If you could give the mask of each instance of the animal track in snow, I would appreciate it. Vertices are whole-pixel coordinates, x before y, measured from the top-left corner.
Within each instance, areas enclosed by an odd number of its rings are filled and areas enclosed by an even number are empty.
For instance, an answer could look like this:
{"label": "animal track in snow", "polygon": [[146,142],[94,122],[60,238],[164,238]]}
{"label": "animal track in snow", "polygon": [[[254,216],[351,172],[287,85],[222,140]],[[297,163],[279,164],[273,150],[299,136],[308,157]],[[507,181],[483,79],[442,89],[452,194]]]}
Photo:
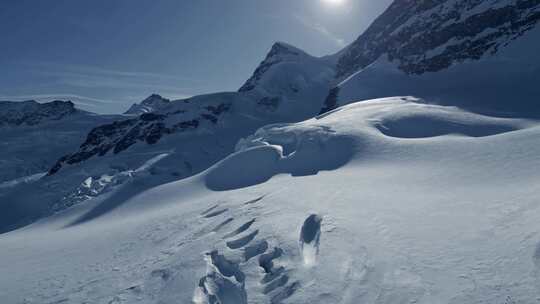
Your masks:
{"label": "animal track in snow", "polygon": [[247,205],[254,204],[262,200],[265,196],[263,196],[265,195],[261,196],[255,199],[245,202],[244,205]]}
{"label": "animal track in snow", "polygon": [[[246,262],[258,257],[258,265],[264,270],[263,275],[259,282],[262,286],[259,295],[267,298],[267,303],[277,304],[293,295],[300,285],[298,281],[292,282],[289,272],[284,266],[279,265],[275,266],[273,262],[284,254],[283,250],[277,246],[270,249],[270,243],[264,239],[256,239],[260,231],[252,227],[257,219],[253,218],[223,236],[226,248],[236,251],[234,258],[230,259],[216,250],[206,253],[207,268],[206,275],[201,278],[193,296],[193,302],[197,304],[247,304],[246,280],[249,276],[243,273],[253,273],[252,270],[246,269],[254,264]],[[320,234],[320,217],[315,217],[314,222],[319,224],[314,233],[311,225],[307,219],[302,239],[307,246],[318,244],[318,237],[310,234]],[[227,212],[228,208],[220,209],[217,204],[200,214],[205,218],[212,218]],[[235,220],[233,217],[228,217],[213,228],[212,232],[218,232]],[[243,204],[253,204],[263,199],[263,196]],[[238,252],[243,256],[238,259]]]}
{"label": "animal track in snow", "polygon": [[210,218],[215,217],[224,213],[228,211],[228,210],[226,207],[225,209],[221,209],[219,210],[213,211],[204,215],[205,218]]}
{"label": "animal track in snow", "polygon": [[263,278],[261,279],[261,283],[264,284],[268,283],[272,281],[278,277],[284,272],[285,272],[285,268],[282,266],[280,266],[276,268],[271,270],[271,272],[265,274]]}
{"label": "animal track in snow", "polygon": [[219,205],[217,204],[213,206],[200,213],[201,216],[203,216],[207,214],[218,207]]}
{"label": "animal track in snow", "polygon": [[535,251],[533,256],[533,260],[538,269],[539,267],[540,269],[540,243],[538,243],[535,249]]}
{"label": "animal track in snow", "polygon": [[293,295],[300,286],[299,282],[293,282],[284,288],[280,290],[274,295],[272,296],[271,300],[271,304],[277,304],[288,298]]}
{"label": "animal track in snow", "polygon": [[322,217],[316,214],[312,214],[305,220],[300,233],[300,250],[302,254],[305,266],[312,266],[316,263],[317,257],[319,253],[319,249],[321,229]]}
{"label": "animal track in snow", "polygon": [[244,261],[247,261],[256,256],[264,253],[268,248],[268,242],[265,240],[263,240],[258,242],[253,245],[245,247],[244,250]]}
{"label": "animal track in snow", "polygon": [[227,247],[231,249],[238,249],[245,246],[253,240],[257,234],[258,234],[259,230],[256,230],[247,235],[231,241],[226,242]]}
{"label": "animal track in snow", "polygon": [[171,270],[167,269],[156,269],[151,272],[151,276],[154,277],[158,277],[165,281],[169,280],[171,278],[172,274]]}
{"label": "animal track in snow", "polygon": [[282,256],[283,252],[282,248],[277,247],[275,248],[274,248],[272,252],[264,254],[259,257],[259,264],[267,274],[271,273],[272,272],[274,267],[273,260],[278,258]]}
{"label": "animal track in snow", "polygon": [[231,262],[215,250],[204,255],[207,262],[207,274],[201,279],[193,297],[193,301],[198,304],[247,304],[247,295],[244,286],[245,275],[242,272],[237,264]]}
{"label": "animal track in snow", "polygon": [[280,303],[284,300],[292,296],[299,286],[299,282],[294,282],[288,285],[287,284],[290,278],[286,270],[283,266],[275,267],[274,260],[280,258],[284,253],[282,249],[276,246],[272,251],[259,256],[259,265],[264,271],[264,276],[260,281],[264,286],[262,291],[264,295],[271,295],[271,303],[274,304]]}
{"label": "animal track in snow", "polygon": [[276,279],[271,281],[264,287],[263,292],[265,294],[267,294],[277,289],[278,288],[283,286],[287,284],[289,280],[289,276],[285,274],[283,274],[283,275]]}
{"label": "animal track in snow", "polygon": [[213,231],[211,232],[217,232],[223,228],[225,226],[234,220],[233,218],[229,218],[219,224],[211,230]]}
{"label": "animal track in snow", "polygon": [[239,234],[245,231],[251,227],[251,226],[255,221],[255,219],[252,220],[247,222],[241,225],[240,227],[233,231],[225,235],[224,238],[229,238]]}

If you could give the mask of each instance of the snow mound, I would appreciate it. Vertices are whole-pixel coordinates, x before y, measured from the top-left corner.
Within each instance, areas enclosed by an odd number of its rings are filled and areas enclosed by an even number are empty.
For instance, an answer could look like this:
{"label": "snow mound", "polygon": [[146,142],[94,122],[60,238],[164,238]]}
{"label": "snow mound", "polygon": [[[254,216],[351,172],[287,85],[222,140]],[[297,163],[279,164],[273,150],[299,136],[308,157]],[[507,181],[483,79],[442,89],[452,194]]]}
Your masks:
{"label": "snow mound", "polygon": [[485,137],[527,128],[533,121],[492,117],[471,113],[455,107],[432,105],[421,99],[410,97],[392,97],[359,102],[348,105],[306,121],[294,124],[276,124],[263,127],[252,135],[240,140],[236,147],[236,152],[209,169],[205,174],[206,186],[213,190],[220,191],[243,188],[266,182],[278,174],[289,174],[293,176],[304,176],[315,175],[322,171],[330,171],[340,168],[358,155],[362,157],[370,157],[376,153],[359,153],[368,146],[377,151],[377,143],[392,138],[425,138],[451,135],[453,137],[459,136],[465,139],[469,137]]}
{"label": "snow mound", "polygon": [[[316,175],[320,171],[334,170],[346,164],[351,158],[353,154],[353,141],[345,135],[336,132],[330,128],[324,126],[295,124],[284,124],[282,125],[273,125],[261,128],[253,135],[241,140],[237,146],[237,152],[228,157],[210,169],[206,176],[206,185],[211,189],[219,191],[242,188],[262,183],[279,174],[289,174],[296,176]],[[235,176],[230,176],[233,171]]]}
{"label": "snow mound", "polygon": [[520,129],[520,126],[514,122],[516,121],[484,117],[479,115],[469,115],[461,113],[454,109],[441,109],[437,108],[436,111],[431,110],[417,111],[412,111],[408,113],[396,113],[386,116],[374,125],[380,132],[390,137],[407,138],[424,138],[448,135],[460,135],[472,137],[481,137],[490,136],[513,131]]}

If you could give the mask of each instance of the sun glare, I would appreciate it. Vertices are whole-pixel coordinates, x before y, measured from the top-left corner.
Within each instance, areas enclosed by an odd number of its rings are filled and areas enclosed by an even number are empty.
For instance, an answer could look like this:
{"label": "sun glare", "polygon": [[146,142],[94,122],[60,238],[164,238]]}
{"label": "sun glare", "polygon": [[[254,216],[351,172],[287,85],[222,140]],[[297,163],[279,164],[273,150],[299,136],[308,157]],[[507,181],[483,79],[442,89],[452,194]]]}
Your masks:
{"label": "sun glare", "polygon": [[325,4],[334,6],[338,6],[344,4],[346,0],[320,0]]}

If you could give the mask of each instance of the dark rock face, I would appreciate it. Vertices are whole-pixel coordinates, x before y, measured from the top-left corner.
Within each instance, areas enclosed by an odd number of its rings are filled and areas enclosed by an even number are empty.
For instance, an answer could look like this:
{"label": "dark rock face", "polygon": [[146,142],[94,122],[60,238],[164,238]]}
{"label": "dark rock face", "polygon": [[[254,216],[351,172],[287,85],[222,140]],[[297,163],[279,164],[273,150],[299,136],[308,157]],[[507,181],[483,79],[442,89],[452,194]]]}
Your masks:
{"label": "dark rock face", "polygon": [[30,126],[37,125],[46,120],[59,120],[69,115],[76,113],[77,111],[71,101],[63,101],[57,100],[46,103],[39,103],[35,101],[14,102],[4,101],[0,102],[0,127],[9,125],[14,126],[26,125]]}
{"label": "dark rock face", "polygon": [[260,64],[256,69],[253,74],[239,90],[239,92],[247,92],[252,90],[256,87],[257,83],[261,80],[263,75],[273,66],[283,61],[287,57],[295,56],[294,57],[302,55],[301,51],[294,48],[283,43],[275,43],[272,47],[266,58]]}
{"label": "dark rock face", "polygon": [[326,99],[325,100],[324,105],[320,112],[319,111],[319,115],[321,115],[334,109],[337,108],[339,92],[339,87],[335,87],[330,90],[330,91]]}
{"label": "dark rock face", "polygon": [[487,54],[498,52],[498,48],[507,44],[535,26],[540,19],[540,0],[509,0],[496,2],[485,0],[427,0],[423,1],[411,0],[396,0],[390,6],[345,52],[337,63],[338,78],[343,79],[370,64],[383,55],[387,55],[390,61],[398,61],[400,69],[409,74],[419,74],[443,70],[454,63],[469,59],[476,60]]}
{"label": "dark rock face", "polygon": [[207,120],[216,125],[220,115],[230,110],[231,104],[221,103],[220,104],[207,106],[203,108],[196,118],[190,119],[184,119],[175,116],[185,114],[186,110],[178,110],[167,113],[145,113],[136,118],[119,121],[94,128],[88,135],[85,141],[80,147],[79,151],[65,156],[58,160],[56,164],[49,170],[49,175],[54,174],[60,170],[64,164],[75,164],[86,160],[95,156],[103,156],[112,150],[112,153],[117,154],[140,142],[152,145],[157,143],[163,137],[171,134],[196,130],[200,125],[202,120]]}

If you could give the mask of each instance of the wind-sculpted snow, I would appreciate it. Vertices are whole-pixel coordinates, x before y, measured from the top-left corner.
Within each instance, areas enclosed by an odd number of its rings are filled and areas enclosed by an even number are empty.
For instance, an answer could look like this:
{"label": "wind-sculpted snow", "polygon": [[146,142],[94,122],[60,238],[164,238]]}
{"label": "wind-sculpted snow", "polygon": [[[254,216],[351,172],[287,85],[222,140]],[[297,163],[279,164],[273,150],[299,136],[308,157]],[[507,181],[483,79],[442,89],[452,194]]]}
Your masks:
{"label": "wind-sculpted snow", "polygon": [[388,136],[403,138],[419,138],[432,137],[452,134],[479,137],[489,136],[514,131],[519,129],[518,125],[510,120],[506,121],[502,120],[482,118],[484,119],[469,119],[473,117],[451,115],[455,113],[413,113],[415,112],[401,116],[397,115],[394,117],[387,117],[376,124],[377,129]]}
{"label": "wind-sculpted snow", "polygon": [[[271,125],[260,129],[253,135],[239,141],[236,152],[211,168],[205,177],[206,185],[211,189],[221,191],[242,188],[259,184],[267,181],[276,175],[286,173],[295,176],[315,175],[321,171],[335,170],[347,164],[362,147],[362,141],[354,140],[346,130],[334,129],[330,123],[343,109],[338,109],[336,113],[331,112],[299,124],[285,124]],[[457,108],[429,105],[418,99],[403,97],[368,101],[350,106],[349,111],[356,109],[360,118],[355,123],[365,126],[366,141],[375,130],[391,137],[414,138],[421,138],[455,134],[476,137],[489,136],[512,131],[527,127],[529,122],[522,120],[495,118],[465,112]],[[381,110],[389,106],[391,111]]]}
{"label": "wind-sculpted snow", "polygon": [[[260,129],[254,135],[240,141],[237,147],[238,152],[225,159],[210,169],[206,179],[207,187],[219,191],[241,188],[258,184],[266,181],[275,175],[282,173],[286,173],[296,176],[314,175],[323,170],[334,170],[346,164],[352,156],[353,152],[352,141],[348,138],[335,132],[328,127],[316,126],[276,125]],[[234,176],[229,175],[235,170]]]}

